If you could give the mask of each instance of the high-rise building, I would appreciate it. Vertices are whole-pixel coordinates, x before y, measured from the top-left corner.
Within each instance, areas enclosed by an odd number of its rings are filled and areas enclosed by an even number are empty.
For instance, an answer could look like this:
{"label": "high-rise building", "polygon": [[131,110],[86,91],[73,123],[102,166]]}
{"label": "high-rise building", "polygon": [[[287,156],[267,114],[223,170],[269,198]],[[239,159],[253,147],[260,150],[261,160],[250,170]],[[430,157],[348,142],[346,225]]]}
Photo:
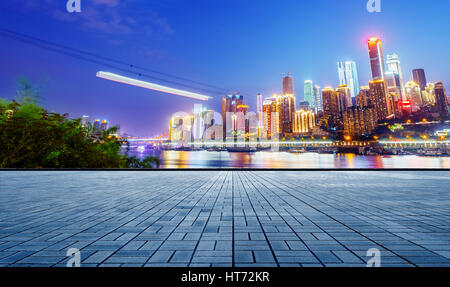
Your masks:
{"label": "high-rise building", "polygon": [[213,110],[206,110],[202,113],[204,114],[204,119],[205,127],[208,128],[216,124],[215,121],[214,117],[215,115],[215,111]]}
{"label": "high-rise building", "polygon": [[223,97],[222,102],[222,109],[223,129],[223,134],[224,138],[225,138],[227,134],[227,130],[231,131],[231,125],[227,125],[227,113],[236,113],[237,111],[237,106],[242,105],[243,103],[243,96],[236,94],[231,94]]}
{"label": "high-rise building", "polygon": [[101,123],[100,119],[95,119],[94,122],[94,129],[95,129],[99,130],[101,127]]}
{"label": "high-rise building", "polygon": [[193,138],[193,134],[192,131],[194,123],[194,115],[186,115],[183,117],[183,121],[182,140],[185,142],[192,142]]}
{"label": "high-rise building", "polygon": [[387,71],[385,74],[385,78],[388,89],[391,92],[397,93],[399,97],[400,95],[401,97],[401,90],[400,77],[398,73],[391,71]]}
{"label": "high-rise building", "polygon": [[411,109],[413,113],[417,111],[421,108],[422,104],[422,99],[420,87],[416,82],[412,81],[409,82],[405,84],[405,95],[406,99],[410,101],[411,105]]}
{"label": "high-rise building", "polygon": [[213,110],[207,110],[202,114],[204,114],[205,130],[203,137],[204,140],[208,141],[213,140],[218,141],[222,141],[223,139],[223,129],[222,125],[221,120],[216,117],[217,113]]}
{"label": "high-rise building", "polygon": [[100,129],[104,131],[106,131],[108,128],[108,121],[106,120],[102,120],[100,125]]}
{"label": "high-rise building", "polygon": [[435,84],[433,83],[428,83],[424,91],[422,91],[422,101],[423,105],[429,105],[427,106],[435,105],[436,101],[435,90]]}
{"label": "high-rise building", "polygon": [[369,82],[370,96],[370,101],[374,108],[378,120],[382,120],[393,116],[393,112],[392,105],[389,92],[388,91],[384,80],[373,80]]}
{"label": "high-rise building", "polygon": [[371,105],[370,100],[370,87],[368,86],[361,86],[360,89],[360,91],[357,97],[356,98],[356,106],[360,107],[361,108],[369,107]]}
{"label": "high-rise building", "polygon": [[277,111],[277,106],[276,99],[274,98],[269,98],[264,100],[263,105],[263,121],[264,123],[263,138],[271,139],[274,135],[275,139],[279,133],[279,117]]}
{"label": "high-rise building", "polygon": [[335,117],[340,115],[342,109],[338,94],[334,89],[330,87],[325,87],[327,88],[322,89],[322,109],[324,113],[324,114],[328,115],[335,116]]}
{"label": "high-rise building", "polygon": [[313,111],[311,110],[298,110],[295,112],[294,123],[294,134],[298,135],[310,133],[315,125],[315,116]]}
{"label": "high-rise building", "polygon": [[412,72],[413,77],[413,81],[417,83],[419,86],[421,91],[425,90],[426,86],[427,86],[427,82],[424,69],[414,69]]}
{"label": "high-rise building", "polygon": [[321,91],[320,87],[316,85],[314,85],[313,93],[315,105],[316,111],[321,111],[322,109]]}
{"label": "high-rise building", "polygon": [[314,91],[314,86],[312,81],[310,80],[305,80],[304,85],[304,101],[308,102],[308,103],[310,107],[314,107],[315,106]]}
{"label": "high-rise building", "polygon": [[286,94],[282,95],[277,95],[276,97],[278,116],[279,114],[280,134],[285,137],[291,136],[293,133],[293,122],[295,114],[296,107],[295,98],[294,94]]}
{"label": "high-rise building", "polygon": [[337,88],[336,93],[337,91],[338,95],[344,99],[344,106],[342,110],[344,110],[349,107],[353,106],[353,103],[351,93],[351,89],[346,85],[341,85]]}
{"label": "high-rise building", "polygon": [[169,123],[169,127],[168,140],[172,142],[179,141],[183,140],[183,128],[182,130],[183,124],[183,116],[178,115],[174,115],[171,119]]}
{"label": "high-rise building", "polygon": [[435,85],[436,106],[436,108],[439,113],[442,117],[448,117],[448,103],[444,86],[442,82],[436,82]]}
{"label": "high-rise building", "polygon": [[366,135],[367,136],[371,134],[377,127],[377,121],[375,109],[371,107],[362,108],[358,107],[353,107],[346,109],[343,113],[343,117],[344,135],[353,137],[357,136],[358,137]]}
{"label": "high-rise building", "polygon": [[393,53],[394,54],[388,54],[387,57],[386,63],[388,71],[389,71],[397,75],[400,86],[401,96],[403,100],[404,98],[404,84],[403,77],[400,60],[397,54]]}
{"label": "high-rise building", "polygon": [[257,96],[257,109],[256,107],[257,115],[257,131],[259,137],[261,131],[262,131],[264,125],[263,120],[263,99],[262,94],[259,93]]}
{"label": "high-rise building", "polygon": [[283,94],[295,94],[294,91],[294,87],[293,78],[288,72],[288,75],[283,78],[282,84],[282,88]]}
{"label": "high-rise building", "polygon": [[379,80],[384,80],[385,69],[382,49],[381,40],[376,37],[372,37],[367,41],[369,50],[370,63],[372,75],[372,80],[376,81]]}
{"label": "high-rise building", "polygon": [[340,85],[345,85],[349,87],[351,95],[351,98],[355,98],[357,94],[358,96],[359,90],[359,82],[356,64],[354,61],[348,61],[344,62],[338,62],[338,67],[339,81]]}
{"label": "high-rise building", "polygon": [[398,91],[392,92],[389,91],[388,94],[389,94],[389,98],[392,110],[392,112],[395,118],[399,118],[401,117],[403,113],[402,108],[402,103],[403,103],[400,96],[399,95]]}
{"label": "high-rise building", "polygon": [[203,115],[204,111],[203,105],[201,104],[194,104],[193,117],[194,115],[193,130],[193,135],[194,141],[197,141],[202,140],[204,132],[206,128]]}
{"label": "high-rise building", "polygon": [[248,134],[249,132],[249,126],[248,111],[249,107],[246,105],[239,105],[238,107],[237,105],[236,121],[237,119],[236,128],[235,132],[236,131],[240,134]]}
{"label": "high-rise building", "polygon": [[298,106],[298,110],[304,110],[306,111],[314,109],[315,108],[313,108],[308,104],[310,103],[306,101],[303,101],[299,102]]}

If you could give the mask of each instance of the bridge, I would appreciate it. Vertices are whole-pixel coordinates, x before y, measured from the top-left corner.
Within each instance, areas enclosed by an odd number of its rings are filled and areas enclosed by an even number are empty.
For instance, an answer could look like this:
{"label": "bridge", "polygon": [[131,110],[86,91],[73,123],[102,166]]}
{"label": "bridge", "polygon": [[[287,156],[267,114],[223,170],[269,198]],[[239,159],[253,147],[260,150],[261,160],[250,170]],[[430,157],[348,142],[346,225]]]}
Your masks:
{"label": "bridge", "polygon": [[276,145],[286,147],[362,147],[366,147],[378,144],[382,146],[395,146],[399,147],[420,146],[430,147],[439,146],[449,146],[450,141],[446,140],[393,140],[383,141],[385,140],[377,141],[337,141],[325,140],[323,141],[264,141],[242,142],[231,142],[233,141],[221,142],[213,141],[184,143],[180,142],[173,142],[169,145],[182,145],[199,147],[203,146],[207,147],[220,146],[259,146],[271,146]]}
{"label": "bridge", "polygon": [[127,141],[132,143],[139,142],[162,142],[167,141],[168,135],[166,134],[165,134],[152,138],[130,138],[126,139]]}
{"label": "bridge", "polygon": [[426,138],[414,139],[400,139],[363,141],[349,140],[337,141],[321,139],[322,140],[298,140],[276,141],[203,141],[185,142],[181,141],[173,142],[169,142],[166,135],[162,135],[154,138],[128,139],[132,148],[136,148],[144,150],[146,145],[158,146],[170,150],[176,150],[180,149],[185,150],[213,150],[220,151],[224,150],[249,151],[254,151],[272,148],[295,151],[297,149],[305,151],[312,151],[329,153],[332,152],[352,152],[360,154],[378,154],[387,152],[395,154],[412,152],[427,155],[444,155],[450,153],[450,141],[442,138],[439,140]]}
{"label": "bridge", "polygon": [[175,146],[211,147],[222,146],[226,147],[241,146],[271,146],[294,147],[366,147],[378,144],[385,147],[440,147],[449,146],[450,142],[449,140],[390,140],[368,141],[334,141],[330,140],[316,141],[255,141],[249,142],[217,141],[178,142],[169,142],[166,138],[159,136],[161,137],[153,138],[127,139],[130,143],[164,143],[168,145]]}

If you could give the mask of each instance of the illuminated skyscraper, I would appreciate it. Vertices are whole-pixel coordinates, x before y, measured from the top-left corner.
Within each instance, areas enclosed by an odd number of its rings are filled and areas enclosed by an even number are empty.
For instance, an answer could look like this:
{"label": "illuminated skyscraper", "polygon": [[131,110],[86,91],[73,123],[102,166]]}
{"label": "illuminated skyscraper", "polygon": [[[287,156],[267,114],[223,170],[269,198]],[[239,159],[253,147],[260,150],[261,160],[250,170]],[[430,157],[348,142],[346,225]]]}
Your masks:
{"label": "illuminated skyscraper", "polygon": [[411,105],[411,109],[413,113],[417,111],[421,108],[422,104],[422,100],[421,91],[419,86],[416,82],[412,81],[409,82],[405,84],[405,95],[406,99],[410,101]]}
{"label": "illuminated skyscraper", "polygon": [[213,110],[207,110],[203,112],[204,116],[205,127],[205,131],[203,134],[203,140],[208,141],[212,140],[221,141],[223,140],[223,132],[222,119],[217,117],[219,115]]}
{"label": "illuminated skyscraper", "polygon": [[387,55],[387,59],[386,62],[388,71],[389,71],[397,75],[398,75],[398,80],[400,85],[400,89],[402,98],[404,97],[404,84],[402,72],[401,65],[398,55],[394,53],[395,54],[391,54]]}
{"label": "illuminated skyscraper", "polygon": [[100,125],[100,129],[104,131],[106,131],[108,127],[108,121],[106,120],[102,120]]}
{"label": "illuminated skyscraper", "polygon": [[435,84],[433,83],[428,83],[424,91],[422,91],[422,101],[424,105],[435,105],[436,101],[435,90]]}
{"label": "illuminated skyscraper", "polygon": [[293,77],[289,75],[289,72],[288,75],[283,78],[282,87],[283,94],[295,94],[294,92],[294,88]]}
{"label": "illuminated skyscraper", "polygon": [[356,105],[361,108],[369,107],[371,105],[370,100],[370,87],[368,86],[362,86],[361,88],[360,86],[360,91],[357,97],[356,98]]}
{"label": "illuminated skyscraper", "polygon": [[374,80],[369,82],[370,94],[370,101],[374,108],[377,116],[377,120],[382,120],[393,116],[392,104],[390,99],[390,95],[387,89],[386,84],[384,80]]}
{"label": "illuminated skyscraper", "polygon": [[366,136],[370,135],[377,127],[377,123],[376,114],[374,108],[370,107],[363,108],[357,107],[353,107],[346,109],[343,113],[343,117],[344,135],[354,137]]}
{"label": "illuminated skyscraper", "polygon": [[325,114],[337,117],[340,116],[343,107],[342,106],[343,102],[339,99],[339,95],[338,94],[334,89],[330,87],[327,87],[322,90],[322,105],[324,114]]}
{"label": "illuminated skyscraper", "polygon": [[442,117],[448,117],[448,103],[444,86],[442,82],[436,82],[435,85],[436,106],[436,108],[439,113]]}
{"label": "illuminated skyscraper", "polygon": [[313,82],[310,80],[306,80],[304,83],[304,101],[308,102],[309,106],[311,107],[315,107],[314,91]]}
{"label": "illuminated skyscraper", "polygon": [[308,111],[313,109],[314,108],[310,107],[309,103],[306,101],[302,101],[300,102],[299,102],[298,106],[298,110],[303,110]]}
{"label": "illuminated skyscraper", "polygon": [[391,93],[395,94],[398,99],[401,99],[402,95],[402,89],[400,81],[400,77],[399,74],[393,71],[387,71],[385,74],[385,78],[389,93]]}
{"label": "illuminated skyscraper", "polygon": [[264,124],[263,137],[268,139],[277,138],[279,133],[279,117],[277,112],[277,108],[276,99],[274,98],[269,98],[264,100],[263,105],[263,120]]}
{"label": "illuminated skyscraper", "polygon": [[358,95],[359,91],[359,82],[357,70],[356,63],[352,61],[348,61],[344,62],[338,62],[338,70],[340,85],[346,85],[350,88],[351,98],[355,98]]}
{"label": "illuminated skyscraper", "polygon": [[243,104],[243,96],[236,94],[230,94],[232,95],[227,95],[223,97],[222,102],[222,109],[223,129],[223,134],[224,138],[225,138],[227,134],[227,130],[231,130],[231,128],[230,124],[227,128],[227,113],[236,113],[237,109],[237,105],[238,106]]}
{"label": "illuminated skyscraper", "polygon": [[303,110],[298,110],[295,112],[294,123],[294,134],[300,135],[310,133],[315,125],[315,119],[314,112],[310,110],[307,111]]}
{"label": "illuminated skyscraper", "polygon": [[101,122],[100,119],[95,119],[93,125],[95,129],[100,129]]}
{"label": "illuminated skyscraper", "polygon": [[344,100],[344,106],[342,110],[344,110],[349,107],[352,107],[353,105],[351,93],[351,89],[346,85],[340,85],[337,89],[336,91],[340,97],[342,97]]}
{"label": "illuminated skyscraper", "polygon": [[370,63],[372,74],[372,80],[376,81],[377,80],[384,80],[385,69],[381,41],[376,37],[371,37],[367,42],[369,50]]}
{"label": "illuminated skyscraper", "polygon": [[193,130],[193,135],[194,141],[197,141],[202,140],[205,129],[206,128],[203,116],[204,109],[202,104],[194,104],[193,117],[194,115]]}
{"label": "illuminated skyscraper", "polygon": [[183,128],[182,130],[183,124],[183,116],[179,115],[174,115],[171,119],[169,123],[169,129],[168,140],[172,142],[179,141],[183,140]]}
{"label": "illuminated skyscraper", "polygon": [[249,126],[248,113],[248,108],[250,108],[246,105],[240,105],[238,106],[237,107],[236,119],[237,121],[236,126],[236,130],[240,135],[247,134],[248,134],[249,130]]}
{"label": "illuminated skyscraper", "polygon": [[293,132],[293,122],[295,114],[296,107],[295,100],[295,96],[292,94],[286,94],[282,95],[276,95],[277,107],[277,111],[279,115],[280,132],[282,136],[289,137],[287,136],[292,136]]}
{"label": "illuminated skyscraper", "polygon": [[316,111],[321,111],[322,109],[321,91],[320,87],[316,85],[314,85],[313,93],[315,105]]}
{"label": "illuminated skyscraper", "polygon": [[263,121],[263,99],[262,94],[258,94],[257,97],[257,129],[258,135],[259,137],[260,133],[263,129],[264,124]]}
{"label": "illuminated skyscraper", "polygon": [[414,69],[412,72],[413,77],[413,81],[417,83],[419,86],[421,91],[425,90],[427,83],[425,74],[424,69]]}

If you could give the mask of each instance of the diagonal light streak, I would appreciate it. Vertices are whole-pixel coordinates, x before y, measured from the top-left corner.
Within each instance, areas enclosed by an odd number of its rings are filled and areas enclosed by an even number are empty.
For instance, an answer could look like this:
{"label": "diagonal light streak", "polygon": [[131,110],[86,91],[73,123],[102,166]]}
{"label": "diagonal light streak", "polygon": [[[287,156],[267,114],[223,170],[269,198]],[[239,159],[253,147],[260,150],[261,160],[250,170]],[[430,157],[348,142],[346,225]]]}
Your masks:
{"label": "diagonal light streak", "polygon": [[139,87],[157,91],[170,94],[191,98],[204,101],[207,101],[211,97],[200,94],[182,90],[172,88],[152,83],[131,78],[112,73],[108,72],[99,71],[96,75],[97,77],[108,80]]}

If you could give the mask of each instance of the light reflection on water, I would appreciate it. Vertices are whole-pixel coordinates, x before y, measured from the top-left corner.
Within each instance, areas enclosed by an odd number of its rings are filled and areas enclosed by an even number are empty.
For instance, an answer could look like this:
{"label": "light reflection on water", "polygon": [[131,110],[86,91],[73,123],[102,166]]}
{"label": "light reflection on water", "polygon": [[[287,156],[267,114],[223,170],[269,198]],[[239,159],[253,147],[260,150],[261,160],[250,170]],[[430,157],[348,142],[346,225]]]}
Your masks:
{"label": "light reflection on water", "polygon": [[161,168],[244,168],[267,169],[292,168],[370,168],[378,169],[381,168],[441,168],[446,169],[450,168],[450,157],[427,157],[412,155],[389,156],[391,155],[366,156],[351,154],[327,154],[311,153],[293,154],[286,152],[268,152],[264,151],[252,153],[242,152],[234,152],[184,151],[162,151],[158,152],[130,152],[131,155],[135,155],[142,158],[149,155],[153,155],[159,157],[161,161]]}

